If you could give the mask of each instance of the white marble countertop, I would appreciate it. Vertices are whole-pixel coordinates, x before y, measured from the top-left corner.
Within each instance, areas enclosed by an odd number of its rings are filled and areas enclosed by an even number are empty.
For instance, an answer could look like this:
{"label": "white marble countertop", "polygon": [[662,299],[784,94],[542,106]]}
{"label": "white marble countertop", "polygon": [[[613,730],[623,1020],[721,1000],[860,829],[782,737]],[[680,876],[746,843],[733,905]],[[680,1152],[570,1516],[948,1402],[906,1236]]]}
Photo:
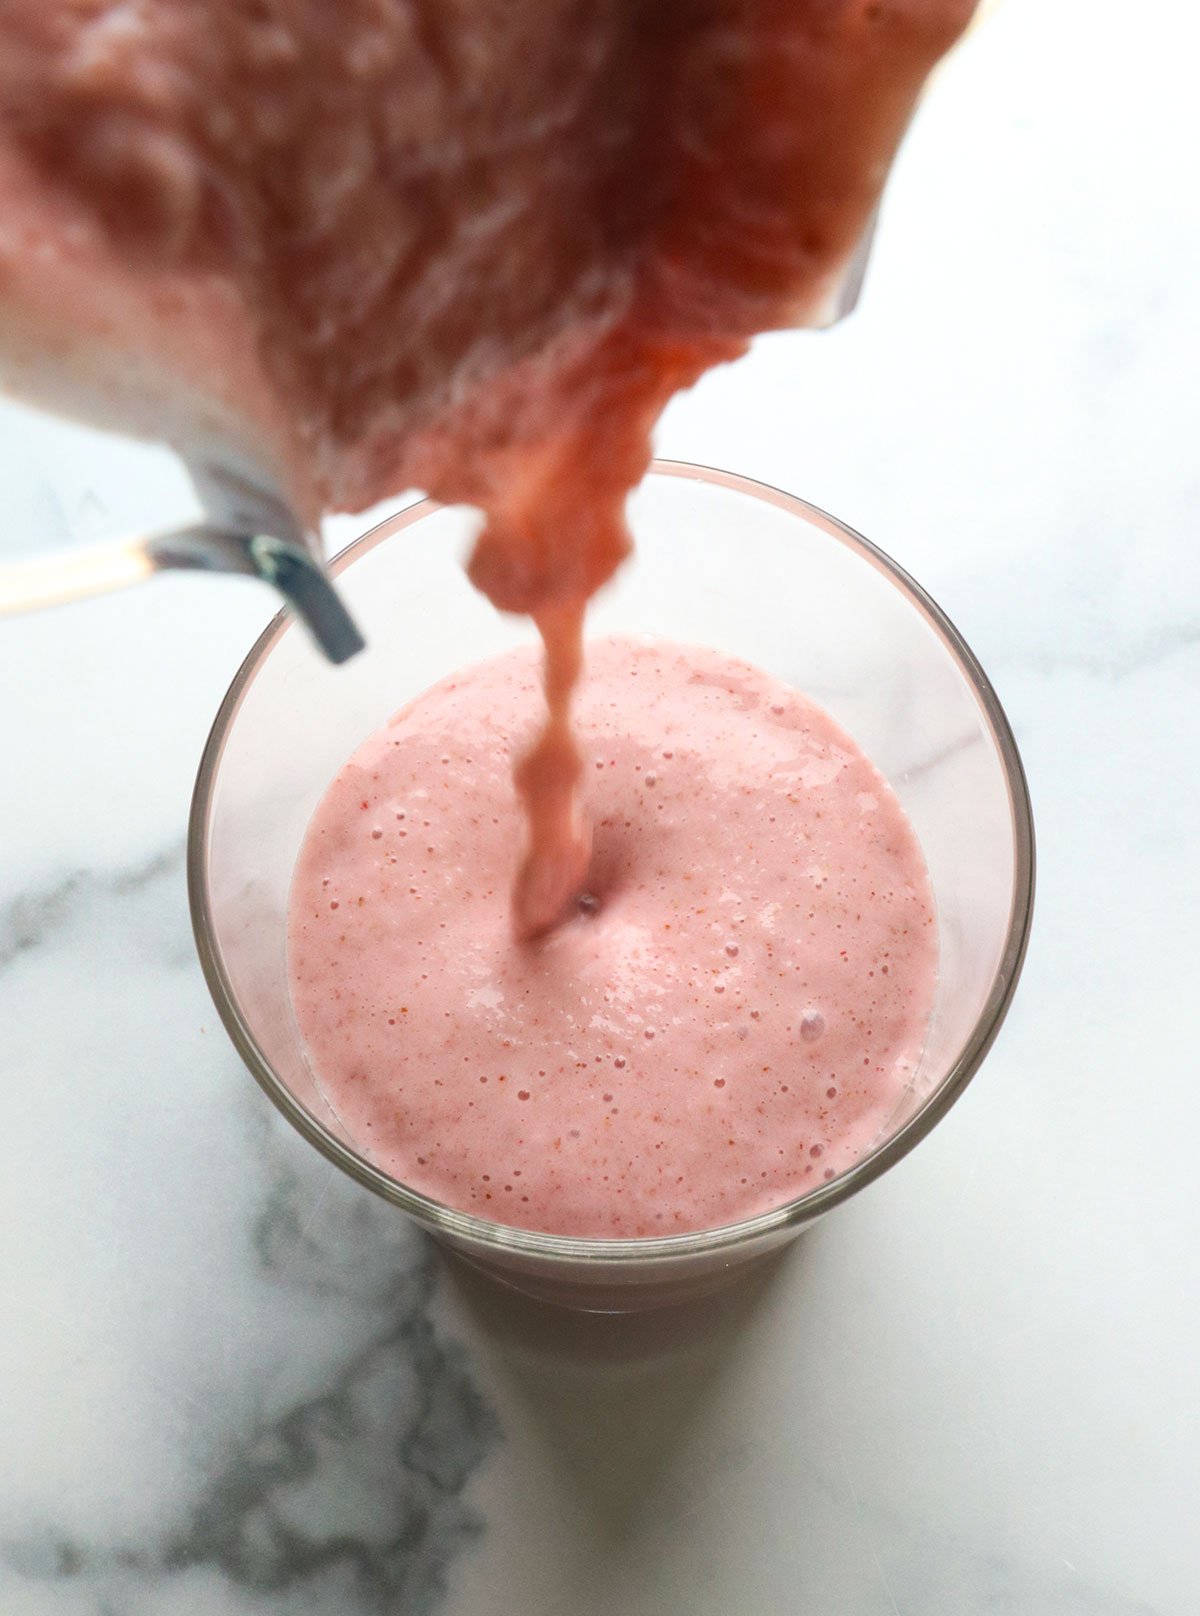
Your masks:
{"label": "white marble countertop", "polygon": [[[1093,5],[1086,40],[1067,0],[1009,0],[933,92],[901,160],[860,313],[832,335],[780,335],[673,407],[659,437],[664,453],[728,467],[797,490],[867,532],[916,574],[954,617],[995,679],[1025,753],[1040,833],[1040,901],[1025,978],[1000,1041],[961,1103],[912,1156],[739,1291],[681,1314],[621,1322],[557,1315],[455,1278],[393,1212],[338,1176],[274,1115],[226,1043],[192,955],[181,857],[191,779],[211,714],[269,603],[240,580],[180,580],[0,628],[0,1611],[5,1616],[500,1616],[1191,1616],[1200,1606],[1200,1346],[1196,924],[1200,903],[1200,484],[1195,461],[1200,202],[1192,171],[1200,123],[1181,8],[1156,0],[1136,12],[1146,56],[1115,30],[1125,8]],[[180,514],[184,486],[169,458],[5,409],[0,416],[6,547],[86,537]]]}

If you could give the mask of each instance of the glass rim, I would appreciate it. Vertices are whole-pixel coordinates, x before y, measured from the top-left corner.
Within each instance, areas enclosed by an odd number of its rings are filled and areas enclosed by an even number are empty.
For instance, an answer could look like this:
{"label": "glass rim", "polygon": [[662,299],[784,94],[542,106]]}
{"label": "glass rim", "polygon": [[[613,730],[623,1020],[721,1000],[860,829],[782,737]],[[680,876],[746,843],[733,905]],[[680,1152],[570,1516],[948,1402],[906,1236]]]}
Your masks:
{"label": "glass rim", "polygon": [[[986,1001],[943,1081],[897,1131],[827,1183],[822,1183],[769,1212],[707,1230],[640,1238],[566,1236],[519,1228],[454,1209],[399,1182],[336,1137],[306,1109],[276,1073],[244,1018],[217,943],[208,878],[208,846],[214,790],[230,728],[261,665],[293,621],[281,610],[257,638],[231,682],[214,719],[197,772],[188,823],[187,874],[192,927],[201,966],[219,1016],[242,1061],[274,1105],[309,1143],[358,1183],[409,1214],[433,1233],[506,1254],[565,1264],[666,1262],[729,1249],[810,1223],[879,1178],[912,1150],[950,1110],[982,1063],[1006,1018],[1023,965],[1032,922],[1036,861],[1032,808],[1024,769],[1007,716],[985,672],[954,624],[921,586],[879,547],[821,508],[761,481],[689,462],[654,459],[646,474],[701,482],[766,502],[821,529],[889,579],[937,634],[979,702],[1003,770],[1009,802],[1014,850],[1013,884],[1005,940]],[[381,543],[444,507],[426,497],[381,520],[339,552],[329,564],[334,577]]]}

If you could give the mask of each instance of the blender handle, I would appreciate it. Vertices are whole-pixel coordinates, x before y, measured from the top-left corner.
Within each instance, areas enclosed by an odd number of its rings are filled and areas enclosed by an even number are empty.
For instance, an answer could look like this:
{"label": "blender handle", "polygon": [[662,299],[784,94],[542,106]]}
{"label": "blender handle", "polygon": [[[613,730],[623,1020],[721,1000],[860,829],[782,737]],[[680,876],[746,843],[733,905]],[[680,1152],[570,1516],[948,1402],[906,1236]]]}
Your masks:
{"label": "blender handle", "polygon": [[0,566],[0,617],[28,612],[112,591],[142,581],[151,575],[155,568],[142,540],[119,540],[92,547],[68,557],[39,558]]}
{"label": "blender handle", "polygon": [[19,562],[0,567],[0,618],[109,592],[141,582],[159,571],[175,569],[232,572],[259,577],[277,589],[309,631],[323,653],[333,663],[345,662],[364,646],[361,635],[318,561],[302,546],[268,534],[249,535],[202,523],[154,535],[116,540],[69,555]]}

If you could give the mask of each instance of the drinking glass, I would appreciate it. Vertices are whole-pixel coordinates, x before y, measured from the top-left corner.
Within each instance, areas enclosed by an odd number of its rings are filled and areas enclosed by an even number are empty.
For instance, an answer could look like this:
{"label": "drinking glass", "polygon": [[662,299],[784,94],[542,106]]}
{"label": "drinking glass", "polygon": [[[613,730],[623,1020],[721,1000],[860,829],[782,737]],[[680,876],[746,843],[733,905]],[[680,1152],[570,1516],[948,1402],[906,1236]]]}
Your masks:
{"label": "drinking glass", "polygon": [[909,1087],[870,1150],[833,1180],[806,1188],[778,1209],[719,1228],[658,1238],[575,1238],[519,1229],[438,1203],[380,1169],[327,1103],[298,1031],[287,987],[286,920],[293,867],[310,817],[334,774],[362,741],[404,703],[453,670],[532,639],[528,621],[499,614],[467,584],[459,565],[478,528],[476,513],[423,500],[380,524],[348,547],[331,565],[342,596],[367,637],[367,651],[337,669],[321,658],[289,618],[279,615],[254,645],[220,708],[198,772],[189,835],[189,894],[200,959],[222,1020],[249,1070],[282,1113],[327,1158],[469,1261],[519,1290],[570,1306],[603,1311],[635,1311],[695,1296],[792,1238],[887,1171],[945,1115],[984,1059],[1012,999],[1026,947],[1034,888],[1034,831],[1026,783],[1011,729],[989,682],[959,633],[919,585],[872,543],[803,500],[736,475],[680,463],[657,462],[629,502],[636,552],[590,609],[589,631],[665,637],[724,650],[788,681],[827,710],[887,777],[920,838],[936,899],[941,966],[926,1045]]}

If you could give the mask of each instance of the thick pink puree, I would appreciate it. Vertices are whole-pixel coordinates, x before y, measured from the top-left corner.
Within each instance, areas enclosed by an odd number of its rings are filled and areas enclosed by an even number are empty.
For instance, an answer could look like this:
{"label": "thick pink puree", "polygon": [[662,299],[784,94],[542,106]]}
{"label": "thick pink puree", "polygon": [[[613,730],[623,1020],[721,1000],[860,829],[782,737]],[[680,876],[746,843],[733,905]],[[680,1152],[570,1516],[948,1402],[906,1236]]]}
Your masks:
{"label": "thick pink puree", "polygon": [[870,216],[926,74],[967,24],[976,0],[528,0],[338,0],[159,0],[152,6],[117,0],[6,0],[0,7],[0,385],[180,444],[198,464],[248,457],[285,489],[306,523],[418,486],[446,502],[471,502],[487,516],[469,572],[497,607],[532,613],[545,638],[548,717],[519,779],[532,833],[513,899],[517,927],[532,937],[552,927],[575,892],[588,857],[567,714],[586,602],[626,555],[625,498],[647,467],[652,424],[669,397],[767,328],[821,320]]}
{"label": "thick pink puree", "polygon": [[507,654],[437,684],[363,744],[333,781],[310,825],[294,877],[289,938],[293,1002],[315,1073],[352,1137],[389,1173],[442,1202],[507,1223],[566,1235],[635,1237],[713,1227],[773,1208],[848,1166],[872,1143],[909,1081],[924,1040],[938,962],[933,900],[920,848],[895,796],[871,763],[830,718],[785,684],[713,650],[610,639],[590,642],[577,720],[594,841],[589,893],[578,915],[537,945],[515,942],[507,898],[522,832],[510,769],[539,716],[538,664],[530,652]]}
{"label": "thick pink puree", "polygon": [[[767,328],[821,320],[869,219],[926,74],[967,24],[975,0],[571,0],[342,0],[159,0],[6,1],[0,8],[0,386],[174,442],[198,465],[248,459],[285,491],[307,524],[414,486],[485,513],[469,574],[500,609],[531,612],[545,640],[545,720],[538,735],[532,661],[495,666],[437,690],[350,764],[318,815],[296,882],[296,1004],[330,1096],[380,1160],[421,1189],[509,1220],[579,1232],[648,1233],[723,1220],[783,1199],[861,1150],[895,1098],[919,1043],[933,970],[933,922],[916,845],[870,764],[799,698],[709,654],[638,650],[636,681],[616,648],[601,649],[582,706],[583,736],[601,770],[578,757],[569,722],[586,602],[628,552],[624,500],[648,464],[651,426],[668,398]],[[553,931],[586,880],[601,884],[599,913]],[[804,1006],[825,1019],[820,1038],[802,1037]],[[516,801],[527,808],[529,833],[522,863]]]}

